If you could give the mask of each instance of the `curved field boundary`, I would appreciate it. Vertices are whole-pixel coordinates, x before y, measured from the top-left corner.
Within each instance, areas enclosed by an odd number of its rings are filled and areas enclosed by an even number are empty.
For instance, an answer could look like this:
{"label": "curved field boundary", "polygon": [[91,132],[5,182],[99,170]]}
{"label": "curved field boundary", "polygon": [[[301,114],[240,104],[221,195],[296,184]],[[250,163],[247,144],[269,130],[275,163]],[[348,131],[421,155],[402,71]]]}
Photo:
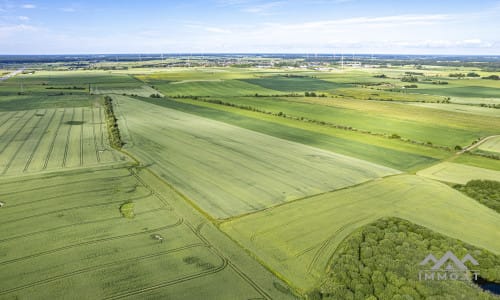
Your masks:
{"label": "curved field boundary", "polygon": [[164,255],[181,251],[196,247],[205,246],[201,244],[193,244],[153,254],[152,254],[121,260],[114,262],[91,267],[78,270],[64,274],[26,284],[17,287],[2,291],[0,291],[0,295],[4,295],[13,292],[28,288],[47,283],[81,274],[96,270],[105,268],[136,261],[145,260],[145,259],[159,257]]}
{"label": "curved field boundary", "polygon": [[172,280],[148,287],[115,295],[107,297],[103,299],[118,299],[125,298],[130,296],[142,294],[142,293],[154,290],[168,286],[199,278],[213,274],[217,273],[225,269],[228,264],[228,261],[215,252],[213,247],[205,245],[198,245],[203,246],[208,248],[213,254],[220,258],[222,263],[218,266],[212,269],[207,270],[202,272],[190,275],[185,276],[177,279]]}
{"label": "curved field boundary", "polygon": [[[73,227],[93,224],[102,223],[115,220],[119,220],[123,218],[122,216],[117,216],[119,217],[115,217],[109,218],[96,220],[92,221],[75,223],[67,225],[55,227],[48,229],[29,233],[15,236],[0,240],[0,243],[8,242],[13,240],[37,235],[42,234],[53,231],[61,230],[61,229]],[[157,212],[161,210],[169,210],[167,209],[152,209],[154,210],[145,211],[141,213],[136,214],[136,216],[143,215],[147,215],[145,214]]]}
{"label": "curved field boundary", "polygon": [[32,258],[39,257],[45,255],[51,254],[62,251],[87,245],[97,244],[103,242],[121,239],[129,237],[137,236],[150,233],[157,231],[173,228],[181,225],[184,220],[180,217],[175,223],[161,227],[133,233],[117,236],[89,241],[58,248],[45,251],[30,255],[10,260],[6,261],[0,262],[0,266],[9,264]]}

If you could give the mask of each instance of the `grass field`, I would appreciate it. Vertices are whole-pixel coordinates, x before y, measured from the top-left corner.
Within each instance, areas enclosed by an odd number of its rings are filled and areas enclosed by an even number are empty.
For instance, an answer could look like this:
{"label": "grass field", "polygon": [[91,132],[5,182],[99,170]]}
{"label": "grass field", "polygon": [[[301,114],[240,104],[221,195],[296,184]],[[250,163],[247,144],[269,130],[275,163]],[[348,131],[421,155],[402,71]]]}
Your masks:
{"label": "grass field", "polygon": [[500,171],[489,170],[487,169],[447,162],[444,162],[418,172],[417,173],[418,175],[433,179],[452,183],[465,184],[469,181],[477,179],[490,180],[500,181]]}
{"label": "grass field", "polygon": [[[181,201],[176,193],[167,190],[167,198],[143,182],[143,178],[124,168],[100,169],[75,171],[1,180],[0,198],[5,204],[0,211],[1,250],[0,255],[1,273],[0,299],[88,298],[93,299],[143,298],[147,295],[155,295],[161,298],[177,296],[180,289],[195,298],[217,299],[220,294],[217,285],[228,285],[223,294],[228,298],[266,298],[268,294],[246,277],[190,224],[175,211],[171,203]],[[134,202],[134,218],[123,218],[118,208],[125,202]],[[275,298],[286,298],[291,295],[279,295]]]}
{"label": "grass field", "polygon": [[398,173],[398,171],[357,159],[329,152],[265,135],[237,127],[120,96],[116,96],[118,107],[131,138],[133,146],[126,149],[146,164],[152,164],[151,168],[196,202],[201,208],[215,218],[225,218],[255,211],[284,202],[360,183],[375,178]]}
{"label": "grass field", "polygon": [[496,253],[500,254],[500,242],[497,229],[500,225],[500,215],[448,186],[432,180],[410,175],[400,175],[373,181],[359,186],[317,196],[266,210],[222,223],[221,228],[244,247],[256,255],[256,257],[278,273],[294,286],[307,291],[315,286],[322,275],[331,256],[340,242],[356,229],[377,219],[386,216],[396,216],[429,228],[435,231]]}

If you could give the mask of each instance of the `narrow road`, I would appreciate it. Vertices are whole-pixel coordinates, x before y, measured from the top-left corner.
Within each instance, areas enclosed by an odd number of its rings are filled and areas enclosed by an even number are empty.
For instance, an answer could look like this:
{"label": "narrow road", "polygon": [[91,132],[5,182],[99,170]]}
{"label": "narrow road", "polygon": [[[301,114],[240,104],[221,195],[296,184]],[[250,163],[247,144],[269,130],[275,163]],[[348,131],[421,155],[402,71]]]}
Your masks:
{"label": "narrow road", "polygon": [[462,154],[465,152],[472,150],[477,147],[478,147],[485,142],[491,139],[496,137],[500,137],[500,135],[492,135],[494,136],[489,136],[481,140],[474,144],[468,146],[461,150],[462,151],[457,152],[457,154]]}
{"label": "narrow road", "polygon": [[25,68],[23,68],[25,67],[21,68],[2,77],[0,77],[0,82],[17,75],[22,72],[23,72]]}

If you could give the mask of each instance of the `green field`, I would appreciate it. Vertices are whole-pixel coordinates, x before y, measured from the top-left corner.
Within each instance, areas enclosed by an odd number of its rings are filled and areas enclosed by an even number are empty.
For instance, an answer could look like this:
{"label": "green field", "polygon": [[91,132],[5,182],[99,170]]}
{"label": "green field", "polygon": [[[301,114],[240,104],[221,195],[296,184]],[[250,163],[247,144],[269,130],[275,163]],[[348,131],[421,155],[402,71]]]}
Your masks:
{"label": "green field", "polygon": [[[0,299],[28,298],[33,299],[62,298],[143,298],[155,293],[158,297],[169,297],[177,294],[177,289],[189,289],[192,297],[218,298],[219,290],[212,285],[224,283],[231,287],[224,291],[227,298],[260,298],[267,294],[256,283],[241,275],[241,271],[211,243],[173,208],[172,204],[183,200],[174,192],[164,188],[162,193],[152,189],[142,178],[125,168],[100,169],[76,171],[3,180],[1,184],[0,197],[5,204],[0,211],[2,216],[0,224],[2,252],[0,256],[1,273]],[[120,213],[120,206],[126,202],[133,202],[134,218],[124,218]],[[163,240],[159,240],[154,236],[161,236]]]}
{"label": "green field", "polygon": [[447,162],[444,162],[418,172],[417,173],[418,175],[433,179],[452,183],[465,184],[469,181],[477,179],[490,180],[500,181],[500,171],[497,171],[460,164]]}
{"label": "green field", "polygon": [[263,262],[294,286],[303,291],[314,288],[319,282],[332,254],[340,243],[355,230],[382,217],[396,216],[495,253],[500,255],[500,242],[497,229],[500,225],[500,215],[450,187],[432,180],[410,175],[401,175],[373,181],[359,186],[321,195],[263,211],[222,223],[221,228]]}
{"label": "green field", "polygon": [[230,107],[184,99],[174,99],[176,100],[140,98],[140,100],[227,123],[272,136],[292,141],[369,161],[400,170],[409,171],[414,171],[433,164],[438,160],[448,157],[450,153],[446,151],[405,142],[395,139],[390,139],[378,136],[363,134],[358,132],[342,130],[311,123],[288,119],[267,114],[262,114]]}
{"label": "green field", "polygon": [[146,164],[152,164],[151,168],[197,203],[202,209],[215,218],[226,218],[263,209],[267,207],[304,197],[329,191],[360,183],[372,179],[398,173],[398,171],[357,159],[329,152],[265,135],[237,127],[116,95],[117,104],[131,141],[126,149]]}
{"label": "green field", "polygon": [[[494,266],[500,252],[498,205],[489,195],[498,195],[496,183],[478,197],[478,186],[462,186],[467,195],[456,189],[474,179],[500,180],[499,138],[498,80],[449,78],[449,73],[474,71],[484,76],[492,74],[472,68],[404,65],[344,69],[301,65],[306,62],[296,59],[278,68],[279,58],[252,58],[266,66],[228,66],[226,59],[217,67],[200,67],[215,63],[211,58],[171,58],[164,61],[106,61],[84,64],[88,70],[75,70],[72,63],[35,64],[23,73],[0,83],[0,299],[299,299],[372,299],[419,299],[462,294],[470,298],[489,298],[471,283],[441,283],[427,287],[406,277],[413,271],[404,261],[417,262],[416,251],[432,250],[439,254],[451,249],[461,254],[469,250],[485,262],[484,274],[489,280],[500,281],[499,268]],[[403,77],[416,73],[418,87],[404,88]],[[459,150],[487,137],[492,137],[463,154]],[[443,80],[449,84],[431,84]]]}
{"label": "green field", "polygon": [[499,136],[492,138],[487,141],[486,141],[479,146],[478,149],[486,151],[495,152],[500,153],[500,136]]}

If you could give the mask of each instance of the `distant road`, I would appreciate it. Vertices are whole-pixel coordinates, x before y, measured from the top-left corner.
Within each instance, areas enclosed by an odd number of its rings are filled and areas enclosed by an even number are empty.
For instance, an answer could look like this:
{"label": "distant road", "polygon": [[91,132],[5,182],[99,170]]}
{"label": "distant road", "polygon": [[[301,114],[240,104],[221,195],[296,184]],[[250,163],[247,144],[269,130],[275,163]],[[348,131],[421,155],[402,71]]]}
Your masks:
{"label": "distant road", "polygon": [[0,81],[3,81],[11,77],[15,76],[24,71],[25,68],[21,68],[2,77],[0,77]]}

